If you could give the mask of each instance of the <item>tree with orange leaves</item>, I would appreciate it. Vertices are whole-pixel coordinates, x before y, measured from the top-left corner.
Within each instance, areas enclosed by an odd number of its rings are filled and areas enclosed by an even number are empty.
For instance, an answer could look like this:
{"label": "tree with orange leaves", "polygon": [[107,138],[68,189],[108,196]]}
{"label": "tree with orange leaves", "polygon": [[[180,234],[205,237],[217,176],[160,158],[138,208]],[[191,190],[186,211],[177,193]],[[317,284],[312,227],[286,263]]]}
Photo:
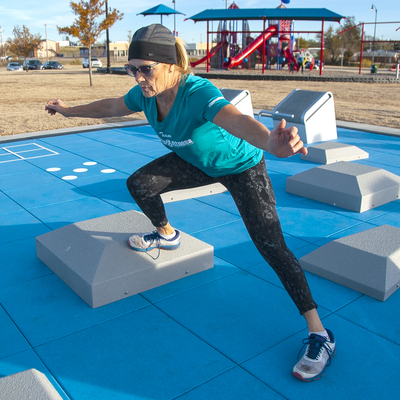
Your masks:
{"label": "tree with orange leaves", "polygon": [[[83,46],[88,47],[89,53],[89,70],[90,86],[92,86],[92,78],[91,55],[92,45],[95,44],[101,33],[113,26],[116,21],[121,20],[124,14],[115,9],[106,12],[105,8],[106,0],[91,0],[85,1],[81,0],[78,4],[72,1],[70,3],[73,12],[77,17],[72,25],[68,27],[57,27],[60,34],[62,33],[74,36],[79,39]],[[106,18],[102,19],[103,14],[106,14]]]}
{"label": "tree with orange leaves", "polygon": [[18,56],[23,57],[25,62],[27,73],[28,70],[26,61],[28,57],[33,55],[34,51],[41,47],[42,43],[40,34],[33,35],[25,25],[23,25],[22,28],[15,26],[13,30],[14,39],[7,39],[6,45],[11,53]]}

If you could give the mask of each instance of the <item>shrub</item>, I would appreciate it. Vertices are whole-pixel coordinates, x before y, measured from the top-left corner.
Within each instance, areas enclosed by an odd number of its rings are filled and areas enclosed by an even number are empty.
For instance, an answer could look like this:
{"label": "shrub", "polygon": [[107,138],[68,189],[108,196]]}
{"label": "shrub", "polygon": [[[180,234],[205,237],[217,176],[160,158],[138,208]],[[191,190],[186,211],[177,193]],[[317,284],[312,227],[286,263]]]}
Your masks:
{"label": "shrub", "polygon": [[74,58],[73,60],[68,63],[71,65],[81,65],[81,61],[82,62],[79,58]]}

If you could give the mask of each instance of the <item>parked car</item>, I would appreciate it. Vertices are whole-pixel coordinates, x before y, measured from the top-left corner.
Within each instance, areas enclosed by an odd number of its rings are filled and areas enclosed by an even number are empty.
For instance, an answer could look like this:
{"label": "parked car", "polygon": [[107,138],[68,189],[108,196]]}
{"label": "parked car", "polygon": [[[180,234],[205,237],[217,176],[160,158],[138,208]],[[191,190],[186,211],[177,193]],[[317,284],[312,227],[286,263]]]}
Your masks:
{"label": "parked car", "polygon": [[41,70],[43,69],[43,65],[39,60],[35,59],[30,59],[32,60],[28,60],[24,61],[23,65],[23,69],[25,70],[29,69],[30,70]]}
{"label": "parked car", "polygon": [[[95,57],[91,57],[91,66],[95,68],[101,68],[102,66],[102,62],[98,59],[100,58]],[[83,69],[84,68],[89,68],[89,60],[88,58],[84,58],[82,62]]]}
{"label": "parked car", "polygon": [[63,69],[63,65],[60,63],[56,61],[46,61],[44,65],[43,64],[43,69]]}
{"label": "parked car", "polygon": [[6,70],[9,71],[22,71],[23,69],[21,65],[17,62],[11,62],[7,65]]}

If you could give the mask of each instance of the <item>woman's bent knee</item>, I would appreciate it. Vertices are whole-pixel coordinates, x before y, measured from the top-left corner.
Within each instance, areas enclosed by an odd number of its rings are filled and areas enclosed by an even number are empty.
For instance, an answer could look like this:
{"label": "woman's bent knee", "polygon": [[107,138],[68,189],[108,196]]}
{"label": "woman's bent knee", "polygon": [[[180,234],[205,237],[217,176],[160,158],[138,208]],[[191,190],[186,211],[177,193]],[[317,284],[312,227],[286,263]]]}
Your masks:
{"label": "woman's bent knee", "polygon": [[140,180],[135,171],[128,179],[127,178],[126,184],[129,191],[132,197],[135,199],[138,197],[143,197],[143,189],[141,189],[142,185],[140,184]]}

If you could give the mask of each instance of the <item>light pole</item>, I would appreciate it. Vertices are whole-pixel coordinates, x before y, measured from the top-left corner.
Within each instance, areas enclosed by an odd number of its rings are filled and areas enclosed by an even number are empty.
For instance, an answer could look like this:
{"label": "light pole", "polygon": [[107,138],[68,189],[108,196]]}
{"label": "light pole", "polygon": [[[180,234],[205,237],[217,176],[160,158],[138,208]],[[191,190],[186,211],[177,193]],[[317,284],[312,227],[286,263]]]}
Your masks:
{"label": "light pole", "polygon": [[46,58],[47,62],[49,60],[48,53],[48,46],[47,31],[47,24],[45,24],[45,29],[46,45]]}
{"label": "light pole", "polygon": [[[107,27],[106,32],[106,45],[107,63],[107,73],[110,74],[111,72],[110,60],[109,41],[109,30]],[[105,4],[106,10],[105,15],[107,20],[108,14],[108,0],[105,0]]]}
{"label": "light pole", "polygon": [[2,57],[6,54],[3,54],[3,35],[2,37],[3,30],[1,29],[1,25],[0,28],[0,40],[1,44],[0,51],[0,56]]}
{"label": "light pole", "polygon": [[[176,15],[174,12],[174,35],[176,36]],[[174,6],[174,11],[176,10],[176,3],[175,5],[176,1],[174,0],[172,0],[172,2]]]}
{"label": "light pole", "polygon": [[375,16],[374,33],[373,51],[372,60],[372,65],[374,65],[374,56],[375,48],[376,32],[377,14],[377,9],[375,5],[373,4],[372,3],[371,10],[372,12],[375,8]]}

